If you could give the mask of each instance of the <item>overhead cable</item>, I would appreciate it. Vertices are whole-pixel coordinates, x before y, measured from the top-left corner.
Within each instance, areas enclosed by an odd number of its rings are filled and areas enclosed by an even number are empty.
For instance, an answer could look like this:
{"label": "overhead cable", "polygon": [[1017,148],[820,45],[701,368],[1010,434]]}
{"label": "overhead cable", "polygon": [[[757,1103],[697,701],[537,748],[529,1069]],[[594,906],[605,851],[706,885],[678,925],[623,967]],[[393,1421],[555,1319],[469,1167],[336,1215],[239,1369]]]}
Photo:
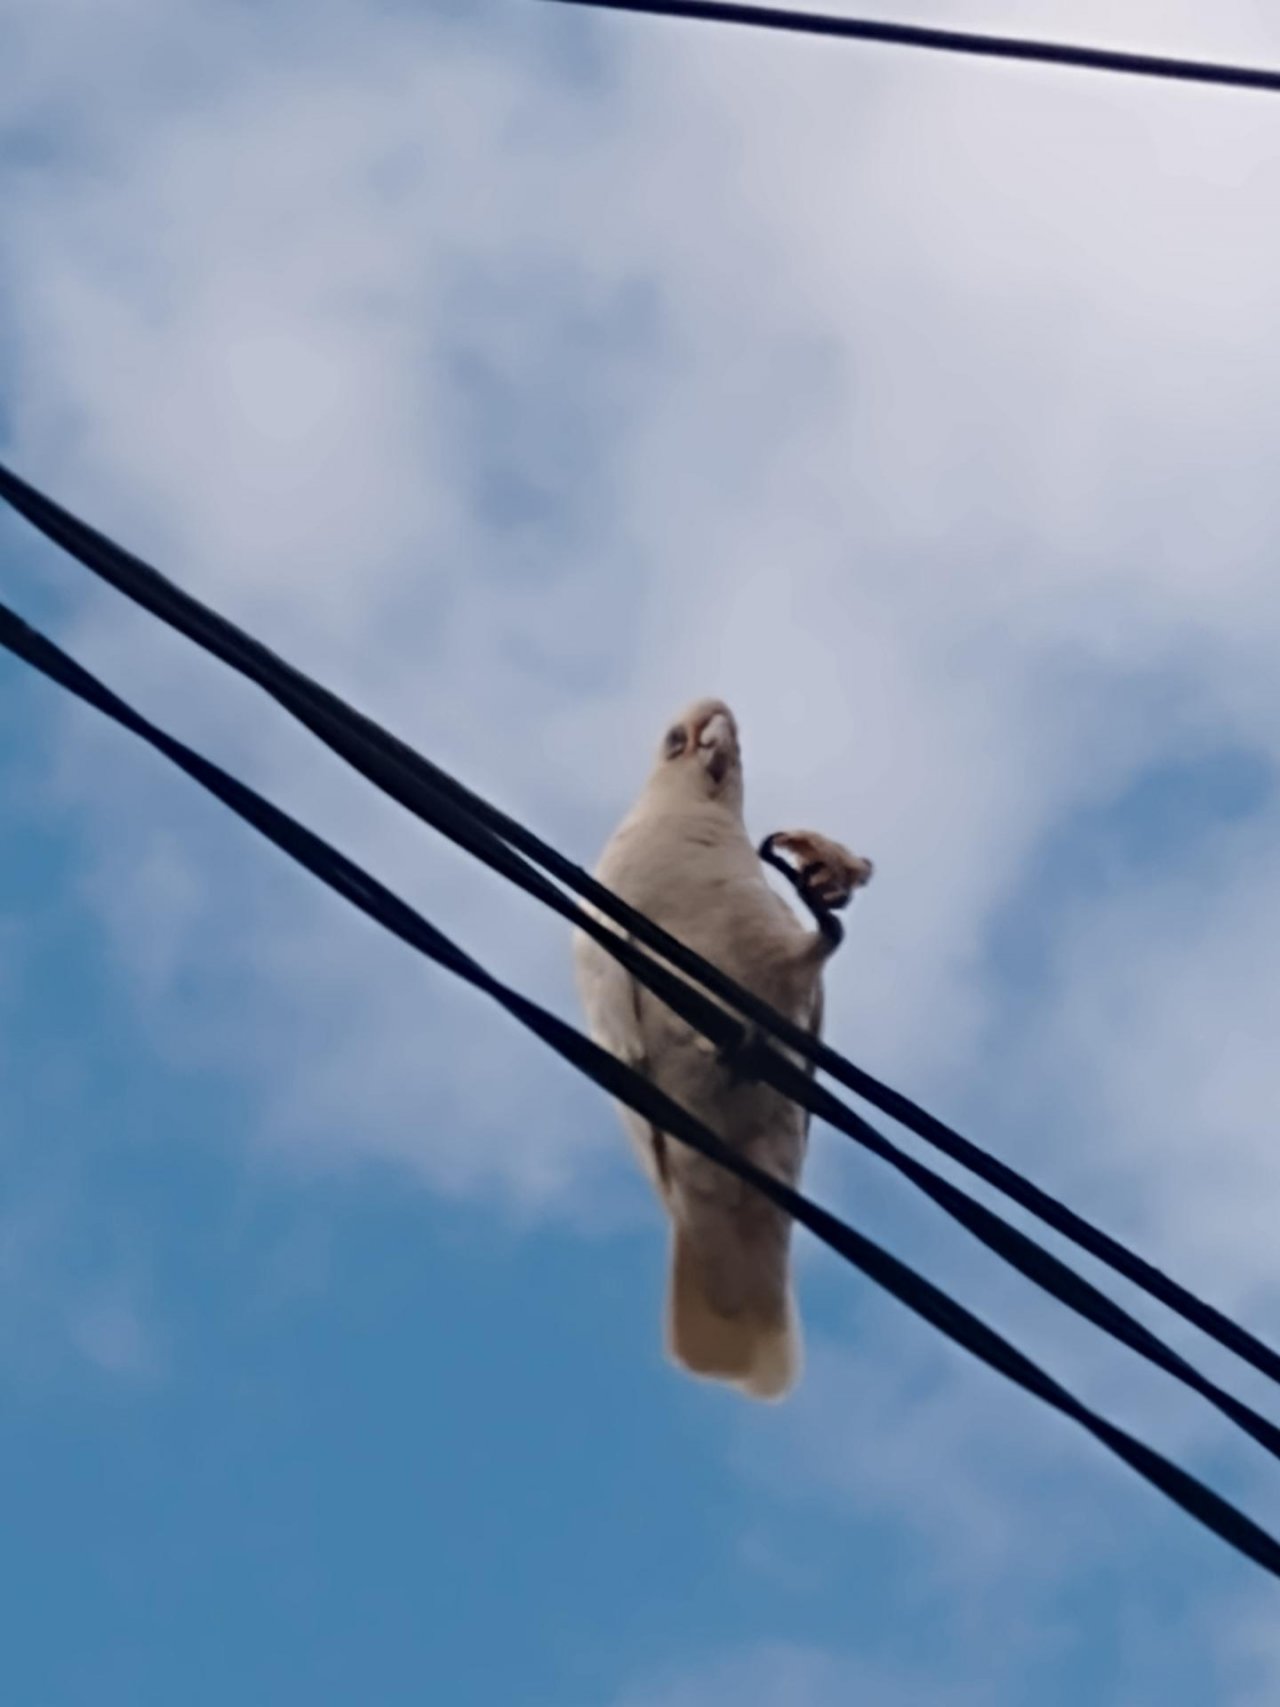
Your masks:
{"label": "overhead cable", "polygon": [[1268,68],[1107,49],[1021,37],[1011,37],[895,22],[869,20],[769,6],[738,4],[731,0],[556,0],[585,8],[751,27],[772,31],[860,41],[982,58],[1035,63],[1143,78],[1280,93],[1280,72]]}
{"label": "overhead cable", "polygon": [[0,604],[0,645],[152,747],[331,889],[412,948],[487,995],[570,1064],[676,1140],[699,1152],[761,1193],[879,1287],[975,1357],[1073,1421],[1196,1520],[1275,1577],[1280,1578],[1280,1543],[1236,1506],[1131,1434],[1102,1417],[972,1312],[855,1228],[747,1160],[647,1080],[555,1015],[494,976],[379,881],[263,797],[141,715],[44,636]]}
{"label": "overhead cable", "polygon": [[[693,1026],[725,1049],[741,1044],[745,1028],[702,991],[730,1003],[753,1024],[824,1071],[1157,1299],[1270,1378],[1280,1382],[1280,1355],[1256,1336],[900,1093],[882,1084],[703,960],[542,840],[150,567],[0,465],[0,496],[98,576],[252,680],[384,792],[595,939]],[[1081,1276],[952,1185],[904,1153],[775,1050],[759,1050],[759,1075],[898,1169],[991,1248],[1055,1296],[1200,1393],[1271,1451],[1276,1451],[1276,1427],[1216,1386]],[[530,865],[531,860],[625,930],[625,937],[564,894]],[[669,967],[636,949],[636,941],[655,951]],[[693,989],[668,969],[674,966],[701,987]]]}

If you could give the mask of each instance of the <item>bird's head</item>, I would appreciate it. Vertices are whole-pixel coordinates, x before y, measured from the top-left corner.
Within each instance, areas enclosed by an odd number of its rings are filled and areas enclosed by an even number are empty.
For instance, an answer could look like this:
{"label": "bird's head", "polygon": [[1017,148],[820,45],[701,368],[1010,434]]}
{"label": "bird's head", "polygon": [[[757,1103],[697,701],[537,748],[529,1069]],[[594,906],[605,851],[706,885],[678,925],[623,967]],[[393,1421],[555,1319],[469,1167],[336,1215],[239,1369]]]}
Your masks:
{"label": "bird's head", "polygon": [[692,800],[717,801],[740,813],[743,795],[741,758],[736,720],[726,704],[716,699],[701,699],[668,726],[659,749],[653,780],[666,791]]}

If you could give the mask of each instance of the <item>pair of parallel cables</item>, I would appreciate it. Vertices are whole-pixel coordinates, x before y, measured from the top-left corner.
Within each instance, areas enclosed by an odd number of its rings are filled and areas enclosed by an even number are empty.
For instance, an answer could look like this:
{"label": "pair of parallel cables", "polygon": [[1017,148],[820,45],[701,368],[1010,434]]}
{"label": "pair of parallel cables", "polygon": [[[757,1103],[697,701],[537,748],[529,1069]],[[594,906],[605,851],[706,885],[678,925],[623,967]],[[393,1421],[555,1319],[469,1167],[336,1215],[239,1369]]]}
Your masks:
{"label": "pair of parallel cables", "polygon": [[[733,1051],[752,1033],[754,1074],[891,1165],[995,1253],[1054,1297],[1209,1401],[1279,1460],[1280,1428],[1209,1378],[1068,1264],[893,1142],[773,1045],[794,1051],[984,1180],[1280,1384],[1280,1353],[962,1135],[794,1025],[615,896],[565,856],[160,574],[0,465],[0,497],[99,577],[255,683],[376,786],[466,851],[587,933],[717,1047]],[[644,1078],[537,1003],[496,978],[377,880],[248,787],[143,717],[46,638],[0,604],[0,645],[149,744],[324,883],[414,949],[486,994],[602,1089],[757,1189],[872,1281],[964,1349],[1081,1426],[1202,1524],[1279,1578],[1280,1543],[1232,1504],[1153,1449],[1096,1413],[977,1316],[846,1222],[751,1164]]]}
{"label": "pair of parallel cables", "polygon": [[[890,1140],[811,1076],[818,1068],[1280,1384],[1280,1353],[989,1153],[778,1014],[615,896],[555,849],[158,573],[0,465],[0,495],[41,532],[118,590],[254,682],[376,786],[462,848],[588,934],[717,1047],[733,1051],[751,1034],[754,1073],[893,1167],[980,1241],[1055,1298],[1210,1402],[1279,1460],[1280,1428],[1209,1378],[1068,1264]],[[1279,1578],[1280,1543],[1238,1508],[1137,1438],[1100,1416],[973,1313],[844,1221],[747,1161],[645,1079],[546,1009],[498,979],[378,881],[266,799],[144,718],[44,636],[0,604],[0,645],[150,745],[317,878],[415,950],[486,994],[602,1089],[758,1190],[873,1282],[964,1349],[1078,1424],[1208,1529]],[[566,0],[574,4],[1162,78],[1280,92],[1279,72],[697,0]],[[798,1054],[808,1065],[798,1066],[772,1044]]]}

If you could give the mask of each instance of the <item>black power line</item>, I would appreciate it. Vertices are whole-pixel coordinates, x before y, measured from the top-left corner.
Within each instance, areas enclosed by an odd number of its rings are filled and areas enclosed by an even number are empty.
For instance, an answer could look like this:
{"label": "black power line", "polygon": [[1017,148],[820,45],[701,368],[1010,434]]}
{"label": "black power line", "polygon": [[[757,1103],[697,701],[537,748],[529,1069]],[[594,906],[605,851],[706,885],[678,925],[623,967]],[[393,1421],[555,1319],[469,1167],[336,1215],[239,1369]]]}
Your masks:
{"label": "black power line", "polygon": [[557,0],[587,8],[753,27],[774,31],[862,41],[985,58],[1037,63],[1154,79],[1275,92],[1280,92],[1280,72],[1268,68],[1188,60],[1162,55],[1119,51],[1018,37],[1009,37],[908,24],[866,20],[766,6],[755,6],[715,0]]}
{"label": "black power line", "polygon": [[[0,465],[0,496],[100,577],[252,680],[384,792],[566,919],[583,928],[679,1014],[723,1049],[742,1043],[744,1029],[734,1017],[574,902],[530,864],[531,859],[703,988],[732,1004],[765,1032],[822,1069],[1274,1379],[1280,1381],[1280,1356],[1255,1336],[899,1093],[881,1084],[696,955],[544,842],[187,593]],[[776,1051],[762,1048],[755,1058],[760,1076],[899,1170],[984,1243],[1045,1290],[1202,1395],[1273,1453],[1277,1444],[1276,1426],[1216,1386],[1080,1275],[947,1181],[910,1157]]]}
{"label": "black power line", "polygon": [[1077,1424],[1200,1523],[1272,1575],[1280,1579],[1280,1543],[1245,1514],[1167,1458],[1095,1412],[973,1313],[856,1229],[748,1161],[639,1074],[547,1010],[496,978],[375,878],[247,786],[147,720],[48,640],[0,603],[0,645],[158,751],[327,886],[409,946],[489,996],[578,1070],[664,1131],[752,1186],[873,1282],[965,1350]]}

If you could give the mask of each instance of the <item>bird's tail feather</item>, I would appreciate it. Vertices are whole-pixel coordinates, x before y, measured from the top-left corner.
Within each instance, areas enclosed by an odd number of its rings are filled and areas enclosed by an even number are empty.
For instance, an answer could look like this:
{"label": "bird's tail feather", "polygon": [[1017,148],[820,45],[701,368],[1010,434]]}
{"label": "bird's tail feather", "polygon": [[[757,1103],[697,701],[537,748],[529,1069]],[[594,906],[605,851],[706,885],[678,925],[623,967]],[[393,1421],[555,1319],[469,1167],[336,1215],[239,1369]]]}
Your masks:
{"label": "bird's tail feather", "polygon": [[778,1286],[762,1296],[758,1284],[744,1290],[740,1306],[727,1314],[713,1301],[724,1295],[723,1274],[713,1277],[699,1249],[701,1241],[677,1220],[674,1225],[667,1312],[667,1345],[671,1358],[693,1374],[730,1383],[758,1399],[780,1399],[796,1383],[801,1365],[801,1333],[790,1286],[784,1268]]}

